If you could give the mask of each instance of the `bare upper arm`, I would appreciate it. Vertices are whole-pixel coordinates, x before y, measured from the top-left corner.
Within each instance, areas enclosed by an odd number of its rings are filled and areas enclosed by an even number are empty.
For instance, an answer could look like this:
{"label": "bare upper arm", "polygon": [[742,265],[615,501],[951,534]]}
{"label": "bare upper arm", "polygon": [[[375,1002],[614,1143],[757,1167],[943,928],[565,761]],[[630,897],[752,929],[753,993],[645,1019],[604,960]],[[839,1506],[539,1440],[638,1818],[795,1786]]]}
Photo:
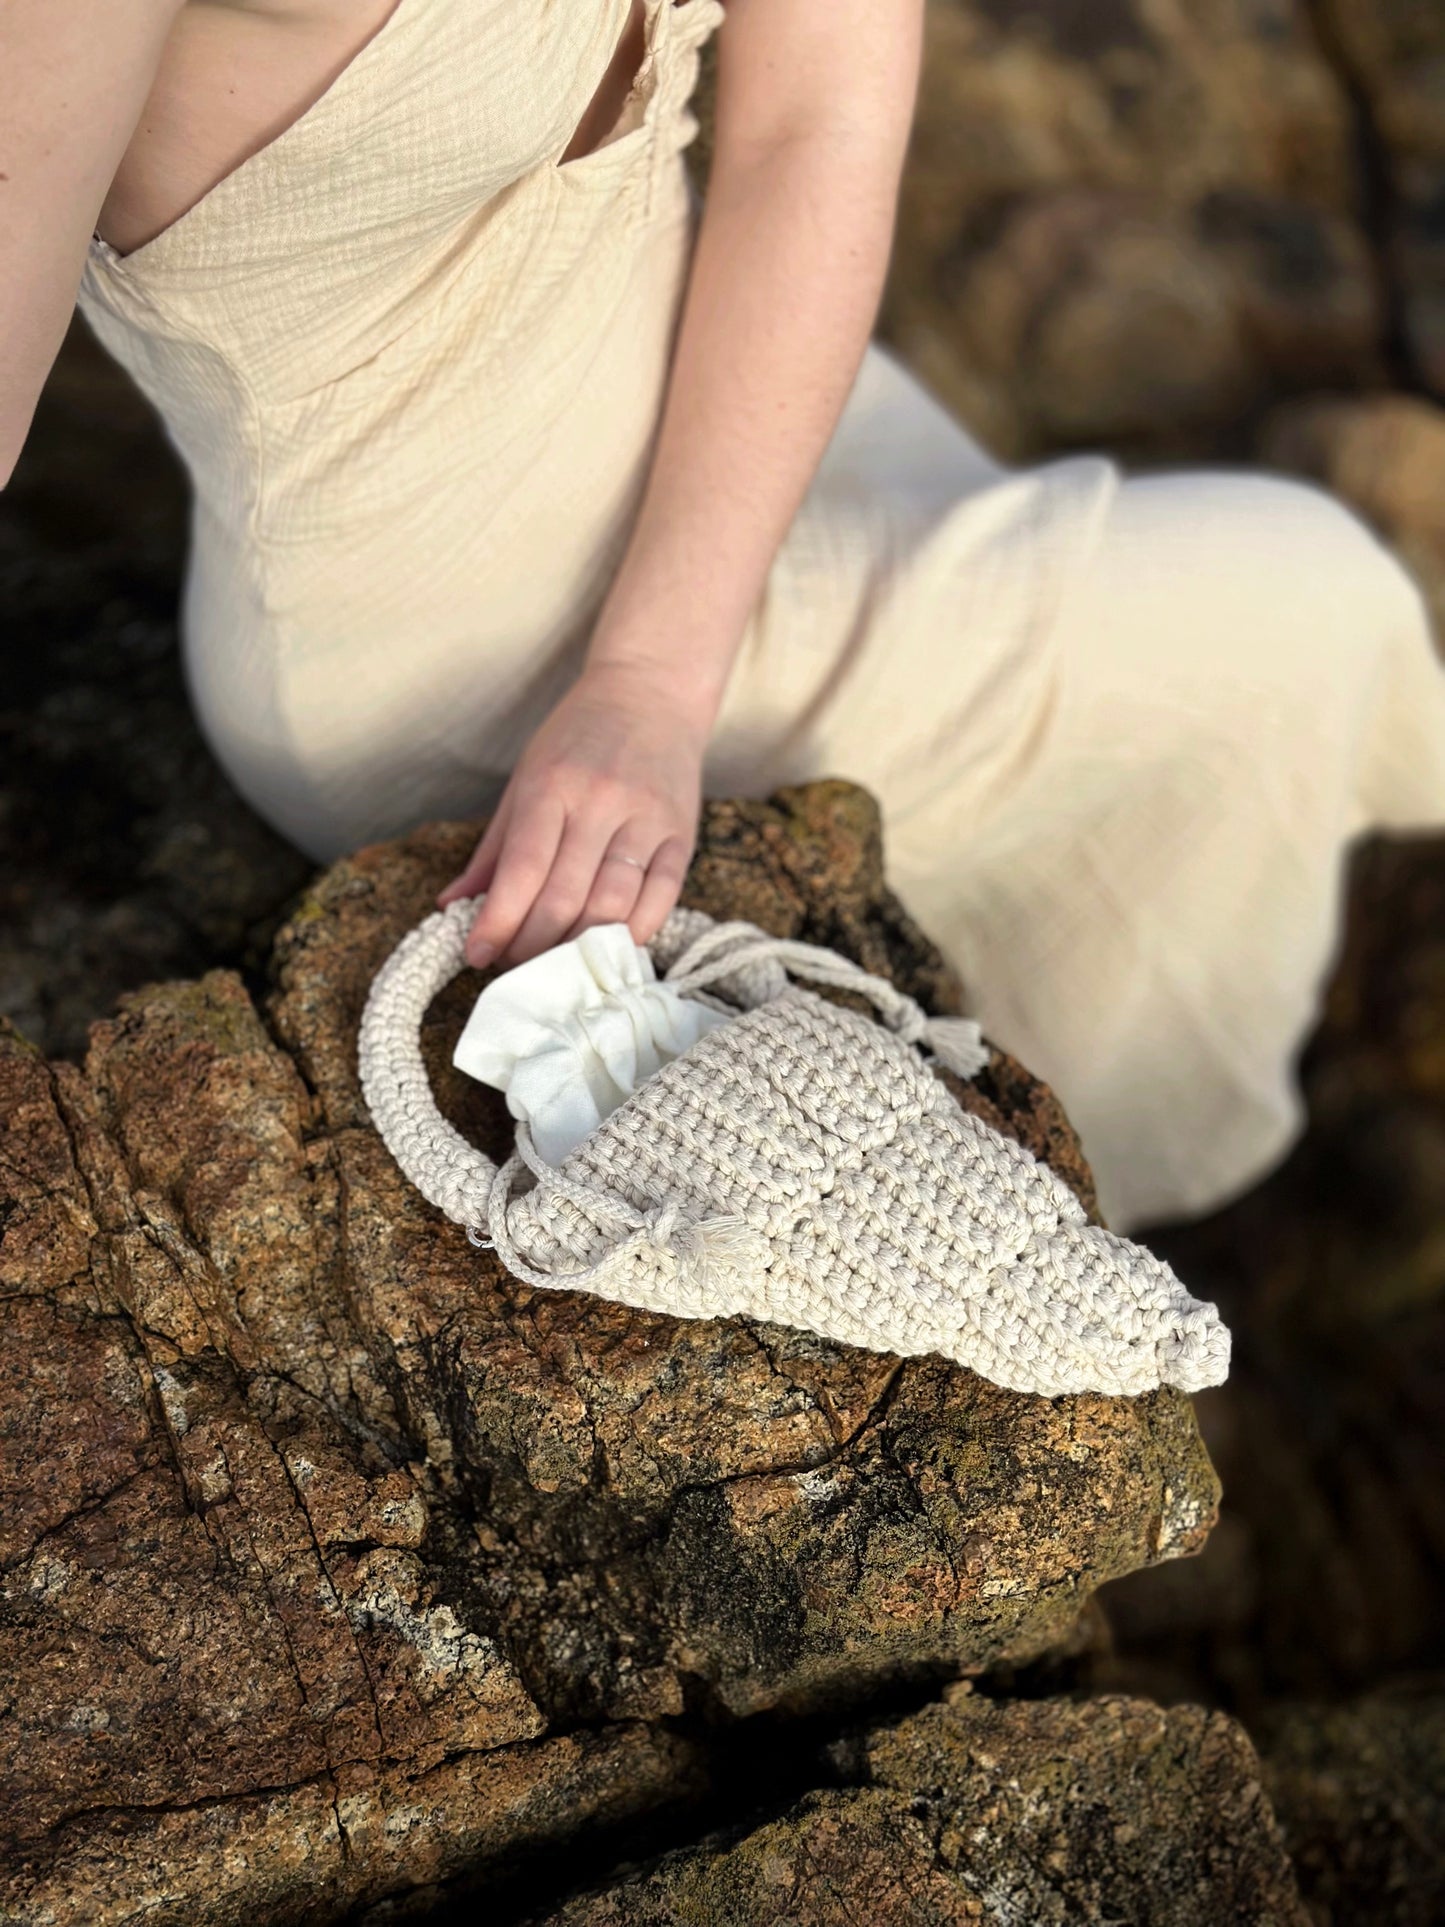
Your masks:
{"label": "bare upper arm", "polygon": [[893,150],[900,165],[914,116],[921,59],[925,0],[726,0],[726,19],[719,30],[714,145],[719,156],[821,131]]}
{"label": "bare upper arm", "polygon": [[0,486],[8,480],[30,425],[37,399],[68,326],[95,221],[151,91],[169,31],[185,0],[5,0],[0,10]]}

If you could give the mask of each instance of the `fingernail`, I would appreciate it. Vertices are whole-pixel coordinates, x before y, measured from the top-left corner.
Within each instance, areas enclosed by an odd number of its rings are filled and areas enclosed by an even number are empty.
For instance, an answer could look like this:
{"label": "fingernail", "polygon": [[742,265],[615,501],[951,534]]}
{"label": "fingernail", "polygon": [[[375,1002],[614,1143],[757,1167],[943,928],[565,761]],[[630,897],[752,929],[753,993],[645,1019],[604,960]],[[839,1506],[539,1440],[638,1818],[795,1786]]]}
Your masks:
{"label": "fingernail", "polygon": [[466,955],[469,962],[474,968],[485,968],[494,958],[497,953],[495,947],[484,941],[466,945]]}

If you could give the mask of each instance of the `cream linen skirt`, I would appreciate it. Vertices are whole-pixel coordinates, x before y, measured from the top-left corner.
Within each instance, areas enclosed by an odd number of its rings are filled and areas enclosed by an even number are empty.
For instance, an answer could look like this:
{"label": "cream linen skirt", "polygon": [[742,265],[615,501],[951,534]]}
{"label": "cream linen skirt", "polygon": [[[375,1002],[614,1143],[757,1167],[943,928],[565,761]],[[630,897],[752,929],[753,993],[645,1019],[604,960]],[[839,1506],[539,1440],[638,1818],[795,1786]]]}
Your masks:
{"label": "cream linen skirt", "polygon": [[[1296,1063],[1339,948],[1346,847],[1362,831],[1445,832],[1445,678],[1418,587],[1352,511],[1315,486],[1258,472],[1199,469],[1126,478],[1102,463],[1083,512],[1060,523],[1046,502],[1003,514],[976,545],[948,540],[950,526],[1030,481],[998,466],[892,357],[874,349],[770,581],[761,621],[729,692],[711,775],[717,790],[762,791],[775,780],[836,773],[866,783],[883,803],[888,874],[906,903],[959,967],[983,1030],[1054,1087],[1080,1134],[1109,1224],[1121,1231],[1220,1207],[1276,1165],[1304,1126]],[[919,513],[911,550],[935,565],[889,577],[877,564],[905,503]],[[1019,609],[1040,581],[1051,585],[1046,604]],[[1085,483],[1089,461],[1052,466]]]}

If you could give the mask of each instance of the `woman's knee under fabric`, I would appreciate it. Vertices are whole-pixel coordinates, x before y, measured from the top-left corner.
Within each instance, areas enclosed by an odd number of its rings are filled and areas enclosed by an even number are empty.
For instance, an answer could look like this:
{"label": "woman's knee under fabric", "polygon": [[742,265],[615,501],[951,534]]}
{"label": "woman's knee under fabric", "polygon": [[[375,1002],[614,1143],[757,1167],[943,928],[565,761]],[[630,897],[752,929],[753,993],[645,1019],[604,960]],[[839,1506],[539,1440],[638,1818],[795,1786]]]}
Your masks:
{"label": "woman's knee under fabric", "polygon": [[1407,818],[1445,828],[1445,673],[1435,655],[1421,597],[1403,568],[1355,515],[1322,490],[1278,477],[1202,471],[1130,480],[1119,492],[1094,557],[1059,616],[1054,663],[1059,699],[1035,761],[984,824],[964,826],[952,874],[899,876],[906,898],[959,962],[984,1030],[1053,1084],[1081,1132],[1111,1219],[1124,1225],[1208,1208],[1264,1172],[1302,1123],[1292,1061],[1313,1020],[1339,929],[1343,848],[1355,828]]}
{"label": "woman's knee under fabric", "polygon": [[1424,600],[1403,566],[1361,519],[1335,497],[1311,484],[1265,474],[1200,470],[1129,478],[1118,491],[1092,564],[1060,617],[1060,638],[1084,658],[1079,667],[1102,676],[1138,674],[1140,712],[1189,692],[1205,692],[1228,676],[1245,699],[1285,698],[1297,720],[1313,689],[1340,696],[1367,677],[1380,649],[1404,638],[1417,647],[1430,639]]}
{"label": "woman's knee under fabric", "polygon": [[1210,768],[1217,780],[1268,793],[1287,824],[1311,819],[1318,837],[1344,835],[1374,819],[1387,826],[1433,813],[1445,771],[1445,671],[1435,650],[1423,597],[1403,565],[1354,513],[1322,488],[1267,474],[1202,470],[1131,478],[1120,488],[1093,559],[1059,618],[1054,663],[1058,686],[1052,750],[1054,783],[1070,764],[1081,809],[1099,787],[1117,798],[1161,760],[1188,757]]}

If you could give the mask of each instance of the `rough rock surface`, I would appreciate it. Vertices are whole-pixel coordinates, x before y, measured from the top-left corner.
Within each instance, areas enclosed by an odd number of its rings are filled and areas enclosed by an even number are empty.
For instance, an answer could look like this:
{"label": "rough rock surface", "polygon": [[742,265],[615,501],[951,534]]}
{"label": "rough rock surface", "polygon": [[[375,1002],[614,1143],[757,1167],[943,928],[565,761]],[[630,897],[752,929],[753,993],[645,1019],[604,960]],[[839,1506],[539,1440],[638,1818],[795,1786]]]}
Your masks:
{"label": "rough rock surface", "polygon": [[[1018,0],[931,0],[923,84],[879,331],[1003,457],[1031,457],[1086,443],[1143,458],[1253,456],[1263,410],[1300,392],[1423,385],[1439,261],[1441,9],[1415,0]],[[138,983],[226,964],[255,982],[276,926],[309,867],[236,798],[197,737],[175,661],[173,620],[186,526],[185,483],[150,410],[76,319],[49,380],[16,475],[0,498],[0,610],[7,674],[0,706],[0,1010],[50,1054],[80,1055],[89,1019]],[[695,105],[704,131],[687,155],[700,182],[706,178],[719,35],[709,41]],[[1421,501],[1445,499],[1445,472],[1412,433],[1408,465]],[[1434,540],[1411,509],[1410,561]],[[1411,208],[1409,246],[1393,240]]]}
{"label": "rough rock surface", "polygon": [[[233,972],[146,988],[94,1027],[84,1066],[46,1062],[11,1030],[0,1044],[4,1135],[0,1271],[7,1321],[0,1475],[4,1830],[0,1915],[26,1920],[223,1922],[324,1920],[397,1889],[488,1871],[701,1791],[708,1726],[763,1709],[833,1708],[891,1681],[973,1672],[1066,1644],[1094,1587],[1136,1565],[1197,1549],[1212,1522],[1218,1486],[1182,1397],[1029,1399],[941,1363],[854,1352],[770,1325],[669,1319],[511,1282],[405,1183],[364,1117],[353,1065],[355,1023],[371,972],[463,859],[476,827],[457,824],[366,850],[326,874],[279,935],[268,1025]],[[824,783],[758,805],[712,806],[687,898],[849,950],[940,1008],[956,1007],[959,987],[883,885],[875,812],[860,790]],[[968,1090],[1089,1196],[1077,1145],[1051,1098],[1018,1066],[1001,1059]],[[494,1144],[507,1119],[499,1094],[459,1086],[443,1064],[480,977],[469,972],[434,1004],[427,1031],[442,1102],[460,1124]]]}
{"label": "rough rock surface", "polygon": [[1308,1927],[1250,1742],[1234,1721],[1190,1706],[1171,1711],[1124,1697],[996,1703],[954,1687],[942,1701],[898,1722],[875,1725],[830,1749],[838,1784],[818,1788],[766,1823],[673,1852],[528,1923],[528,1927],[743,1927],[786,1921],[793,1927],[849,1927],[864,1920],[885,1927],[1049,1927],[1067,1922],[1210,1927],[1236,1920],[1258,1927]]}
{"label": "rough rock surface", "polygon": [[1445,178],[1445,12],[1431,0],[1310,0],[1321,41],[1354,96],[1360,118],[1366,190],[1383,231],[1381,240],[1397,363],[1445,401]]}
{"label": "rough rock surface", "polygon": [[1445,1916],[1445,1676],[1420,1676],[1340,1704],[1306,1703],[1280,1706],[1264,1716],[1258,1737],[1263,1759],[1263,1775],[1316,1927],[1349,1927],[1364,1920],[1387,1927],[1435,1927]]}

